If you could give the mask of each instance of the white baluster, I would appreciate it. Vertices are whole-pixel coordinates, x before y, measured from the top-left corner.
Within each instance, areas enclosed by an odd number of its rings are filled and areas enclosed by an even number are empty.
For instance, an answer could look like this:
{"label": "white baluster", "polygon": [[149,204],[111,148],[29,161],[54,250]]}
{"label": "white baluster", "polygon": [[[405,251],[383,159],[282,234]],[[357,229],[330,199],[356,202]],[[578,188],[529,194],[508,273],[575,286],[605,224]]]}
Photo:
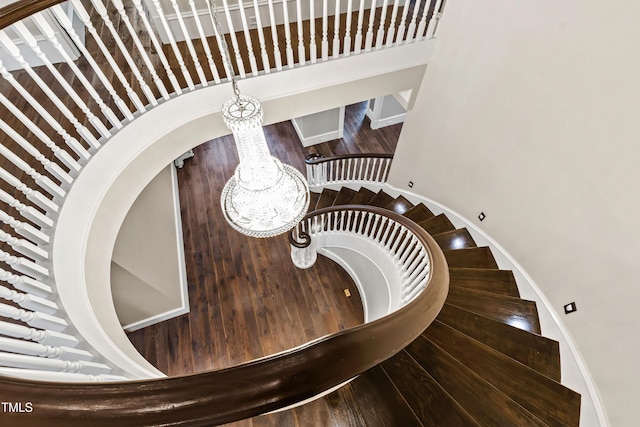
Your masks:
{"label": "white baluster", "polygon": [[0,261],[5,263],[11,267],[14,270],[32,277],[35,279],[42,279],[49,276],[49,271],[48,269],[29,260],[27,258],[14,256],[4,251],[0,250]]}
{"label": "white baluster", "polygon": [[64,331],[68,326],[67,322],[63,319],[58,317],[39,312],[29,311],[23,309],[19,309],[3,303],[0,303],[0,316],[22,321],[36,328],[48,329],[59,332]]}
{"label": "white baluster", "polygon": [[4,169],[0,167],[0,178],[19,191],[26,196],[28,200],[33,202],[39,207],[48,212],[57,212],[59,207],[52,201],[46,197],[40,192],[32,189]]}
{"label": "white baluster", "polygon": [[[57,132],[64,139],[66,144],[83,159],[87,160],[90,156],[89,152],[73,137],[66,132],[59,122],[56,121],[39,102],[35,100],[13,76],[0,61],[0,72],[5,80],[7,80],[38,113]],[[13,105],[4,96],[0,95],[0,100],[6,105]],[[10,110],[14,111],[15,107],[9,107]],[[23,113],[21,117],[24,117]]]}
{"label": "white baluster", "polygon": [[[155,67],[151,61],[147,52],[138,36],[138,32],[134,29],[126,12],[122,0],[112,0],[113,5],[117,10],[129,33],[144,63],[161,95],[165,100],[169,100],[169,94],[164,84],[157,73]],[[155,96],[153,96],[154,102],[155,100]]]}
{"label": "white baluster", "polygon": [[395,27],[399,5],[399,0],[394,0],[394,4],[393,6],[392,13],[389,26],[387,31],[386,40],[386,47],[390,47],[393,45],[395,34]]}
{"label": "white baluster", "polygon": [[32,241],[45,244],[49,243],[50,239],[48,235],[37,229],[31,225],[17,220],[13,217],[4,212],[5,211],[0,210],[0,221],[12,227],[16,232],[22,236],[27,238]]}
{"label": "white baluster", "polygon": [[192,14],[196,23],[197,30],[200,38],[201,43],[205,52],[206,59],[213,77],[215,83],[220,83],[220,77],[216,66],[213,59],[213,55],[209,46],[206,35],[204,31],[198,11],[194,0],[189,0],[189,4],[191,9]]}
{"label": "white baluster", "polygon": [[364,14],[365,4],[365,0],[360,0],[358,12],[357,27],[356,33],[354,41],[354,51],[357,55],[361,52],[362,48],[362,42],[363,38],[362,33]]}
{"label": "white baluster", "polygon": [[328,41],[328,0],[323,0],[323,5],[322,28],[322,40],[321,44],[322,60],[325,61],[328,59],[329,44]]}
{"label": "white baluster", "polygon": [[64,78],[57,69],[50,61],[46,55],[39,46],[35,38],[21,21],[14,24],[13,28],[24,42],[38,57],[75,104],[77,105],[87,118],[94,128],[100,135],[106,138],[110,137],[111,133],[107,129],[100,119],[93,114],[85,102]]}
{"label": "white baluster", "polygon": [[296,0],[297,25],[298,43],[298,61],[300,66],[305,65],[306,60],[306,56],[304,42],[304,36],[302,20],[301,0]]}
{"label": "white baluster", "polygon": [[346,26],[345,30],[343,53],[345,56],[349,56],[351,52],[351,36],[352,14],[353,14],[352,10],[352,6],[353,0],[348,0],[347,5]]}
{"label": "white baluster", "polygon": [[[441,16],[440,7],[441,9],[442,0],[436,0],[436,3],[434,7],[433,14],[429,22],[428,27],[426,33],[426,38],[431,38],[435,37],[437,26]],[[420,31],[420,26],[417,34],[418,40],[421,40],[424,32]],[[423,20],[426,20],[427,10],[426,8],[421,21],[421,25]]]}
{"label": "white baluster", "polygon": [[347,164],[347,179],[348,181],[352,181],[353,180],[352,171],[352,167],[353,159],[349,158]]}
{"label": "white baluster", "polygon": [[[182,32],[184,37],[183,37],[195,68],[200,82],[203,86],[207,86],[207,80],[205,76],[204,71],[197,56],[195,49],[190,36],[183,19],[177,0],[171,0],[172,5],[180,28]],[[197,15],[193,17],[197,20]]]}
{"label": "white baluster", "polygon": [[282,68],[282,63],[281,54],[279,46],[278,37],[276,26],[275,14],[274,11],[273,0],[268,0],[268,5],[271,31],[273,47],[276,69],[281,72]]}
{"label": "white baluster", "polygon": [[137,65],[131,56],[129,51],[122,41],[121,37],[112,22],[102,1],[103,0],[91,0],[95,10],[102,19],[104,23],[109,30],[113,39],[118,47],[126,62],[129,68],[137,80],[140,87],[151,105],[157,105],[157,99],[143,77]]}
{"label": "white baluster", "polygon": [[146,109],[142,102],[129,83],[126,77],[107,48],[90,19],[89,15],[80,0],[70,0],[75,10],[77,15],[81,20],[95,41],[104,57],[106,58],[107,62],[116,76],[121,85],[125,88],[127,95],[140,113],[146,112]]}
{"label": "white baluster", "polygon": [[286,54],[288,68],[293,68],[295,64],[294,63],[294,58],[291,40],[290,25],[288,10],[288,5],[287,0],[282,0],[282,6],[284,21],[285,38],[286,46],[285,50]]}
{"label": "white baluster", "polygon": [[[425,7],[424,7],[422,15],[420,20],[418,26],[415,37],[415,41],[418,41],[422,39],[424,35],[424,31],[426,26],[426,19],[428,15],[430,7],[431,7],[432,0],[427,0]],[[435,14],[435,9],[434,12]]]}
{"label": "white baluster", "polygon": [[233,48],[236,62],[241,79],[247,76],[244,68],[244,64],[242,59],[241,54],[235,32],[227,0],[222,0],[226,19],[227,19],[227,25]]}
{"label": "white baluster", "polygon": [[74,336],[49,330],[44,330],[32,328],[22,325],[1,321],[0,322],[0,334],[15,338],[26,339],[50,346],[58,346],[75,347],[79,345],[78,339]]}
{"label": "white baluster", "polygon": [[384,35],[384,28],[385,24],[388,5],[388,0],[383,0],[383,4],[381,10],[381,15],[377,33],[376,38],[375,49],[379,49],[382,47]]}
{"label": "white baluster", "polygon": [[[34,122],[29,119],[12,103],[3,95],[0,92],[0,102],[8,109],[34,134],[53,152],[55,156],[59,159],[71,170],[78,172],[82,166],[68,153],[56,145]],[[56,163],[50,161],[34,147],[29,142],[7,125],[3,124],[3,130],[17,143],[43,165],[45,169],[55,176],[59,180],[67,184],[71,184],[73,178],[68,174]]]}
{"label": "white baluster", "polygon": [[365,174],[363,177],[363,179],[368,180],[370,180],[371,162],[372,159],[369,156],[366,160]]}
{"label": "white baluster", "polygon": [[0,280],[1,280],[10,284],[15,288],[27,293],[41,297],[48,298],[53,291],[51,287],[27,276],[13,274],[0,268]]}
{"label": "white baluster", "polygon": [[39,369],[52,371],[75,372],[90,374],[105,374],[110,372],[111,368],[104,364],[85,361],[68,361],[57,359],[51,359],[39,357],[0,352],[0,366],[31,369]]}
{"label": "white baluster", "polygon": [[146,35],[150,38],[156,53],[172,85],[174,93],[182,94],[182,90],[178,81],[169,64],[162,47],[156,35],[156,31],[152,28],[141,0],[132,0],[133,3],[146,30]]}
{"label": "white baluster", "polygon": [[31,258],[35,260],[45,260],[49,258],[49,255],[47,251],[37,246],[31,242],[25,239],[20,239],[0,229],[0,241],[7,243],[13,249],[21,254]]}
{"label": "white baluster", "polygon": [[92,360],[94,356],[89,352],[85,350],[77,349],[61,346],[51,346],[24,340],[18,340],[10,338],[0,337],[0,350],[26,355],[60,359],[68,361],[87,361]]}
{"label": "white baluster", "polygon": [[0,298],[15,302],[21,307],[30,310],[37,311],[48,314],[55,314],[58,310],[58,306],[53,302],[35,295],[15,291],[0,285]]}
{"label": "white baluster", "polygon": [[21,66],[38,86],[63,114],[74,126],[79,135],[94,148],[98,148],[100,145],[95,137],[86,127],[82,125],[65,104],[42,79],[32,68],[28,62],[24,58],[18,48],[4,30],[0,32],[0,43],[17,63]]}
{"label": "white baluster", "polygon": [[340,54],[340,39],[339,35],[340,23],[340,0],[335,0],[334,28],[334,35],[332,49],[332,54],[333,58],[338,58]]}
{"label": "white baluster", "polygon": [[405,35],[406,25],[405,25],[409,9],[411,0],[405,0],[400,20],[400,24],[396,36],[395,44],[398,45],[402,44],[405,40]]}
{"label": "white baluster", "polygon": [[386,182],[388,178],[388,176],[390,169],[391,163],[391,159],[386,159],[383,161],[384,165],[384,170],[382,176],[381,182]]}
{"label": "white baluster", "polygon": [[[58,5],[49,9],[54,15],[59,23],[60,23],[88,63],[102,84],[107,90],[112,100],[126,119],[130,121],[133,120],[133,115],[123,100],[119,96],[110,81],[103,72],[85,46],[83,41],[75,30],[71,21],[65,11]],[[129,96],[135,96],[137,103],[133,100],[136,107],[141,104],[135,93],[131,94],[127,92]],[[88,14],[82,14],[78,11],[80,17],[88,20]],[[143,106],[140,112],[145,112]]]}
{"label": "white baluster", "polygon": [[310,59],[311,63],[317,63],[317,48],[315,30],[315,0],[310,0],[310,41],[309,45],[310,53]]}
{"label": "white baluster", "polygon": [[261,57],[264,72],[268,74],[271,71],[270,66],[268,55],[266,48],[266,44],[264,36],[264,31],[262,25],[258,0],[253,0],[253,7],[256,21],[256,25],[258,34],[260,47]]}
{"label": "white baluster", "polygon": [[[405,39],[407,43],[413,42],[415,34],[417,18],[420,6],[423,0],[417,0],[414,5],[413,13],[407,32],[406,39]],[[428,10],[428,5],[425,9]]]}
{"label": "white baluster", "polygon": [[376,11],[376,0],[372,0],[371,6],[369,12],[369,18],[368,27],[365,40],[365,51],[367,52],[371,50],[373,41],[373,36],[374,22]]}
{"label": "white baluster", "polygon": [[[40,174],[22,159],[0,143],[0,153],[28,175],[35,180],[37,184],[48,192],[53,196],[64,197],[66,193],[61,187],[56,184],[49,178]],[[44,166],[46,170],[50,170],[57,178],[60,171],[61,181],[70,184],[73,179],[63,171],[52,166],[56,164],[51,162],[47,159],[27,141],[20,135],[11,128],[2,120],[0,120],[0,128],[16,142]]]}
{"label": "white baluster", "polygon": [[61,382],[95,382],[118,381],[125,381],[129,379],[125,377],[116,375],[108,375],[104,374],[94,375],[66,372],[56,372],[14,368],[0,367],[0,375],[40,381]]}
{"label": "white baluster", "polygon": [[244,6],[242,0],[237,0],[243,26],[243,32],[247,50],[247,54],[249,59],[251,71],[254,76],[258,75],[257,63],[253,49],[249,28],[248,23],[246,17]]}
{"label": "white baluster", "polygon": [[32,221],[41,227],[50,228],[53,226],[53,220],[47,217],[43,214],[34,208],[25,204],[20,202],[12,196],[4,191],[0,189],[0,200],[12,207],[16,209],[20,214],[22,216]]}

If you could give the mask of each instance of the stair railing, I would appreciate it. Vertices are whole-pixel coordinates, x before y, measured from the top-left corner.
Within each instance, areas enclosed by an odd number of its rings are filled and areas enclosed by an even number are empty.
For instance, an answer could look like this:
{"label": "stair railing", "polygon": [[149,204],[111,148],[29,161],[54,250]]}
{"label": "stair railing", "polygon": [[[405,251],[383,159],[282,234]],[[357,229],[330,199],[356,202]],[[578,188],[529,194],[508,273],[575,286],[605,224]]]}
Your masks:
{"label": "stair railing", "polygon": [[320,154],[311,154],[305,159],[307,175],[307,179],[310,186],[318,186],[336,184],[344,185],[347,184],[355,184],[364,182],[375,183],[385,183],[387,180],[393,156],[392,154],[369,154],[347,155],[325,157]]}

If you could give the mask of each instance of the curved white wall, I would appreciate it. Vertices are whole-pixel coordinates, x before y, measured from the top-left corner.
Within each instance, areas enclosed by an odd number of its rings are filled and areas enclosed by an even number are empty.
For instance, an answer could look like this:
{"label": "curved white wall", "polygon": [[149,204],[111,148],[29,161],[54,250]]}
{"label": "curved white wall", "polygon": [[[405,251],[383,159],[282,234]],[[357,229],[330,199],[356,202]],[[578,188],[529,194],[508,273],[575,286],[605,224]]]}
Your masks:
{"label": "curved white wall", "polygon": [[438,201],[473,219],[483,210],[487,216],[478,226],[492,236],[518,260],[541,288],[557,312],[563,313],[563,305],[575,300],[578,312],[561,316],[587,364],[607,410],[612,426],[638,426],[637,402],[640,398],[640,344],[636,328],[640,322],[637,250],[640,233],[638,221],[640,169],[637,165],[640,154],[640,47],[639,1],[552,0],[489,0],[485,1],[449,0],[439,33],[437,54],[430,63],[414,109],[407,117],[391,172],[390,184],[403,189],[411,179],[415,184],[412,190]]}

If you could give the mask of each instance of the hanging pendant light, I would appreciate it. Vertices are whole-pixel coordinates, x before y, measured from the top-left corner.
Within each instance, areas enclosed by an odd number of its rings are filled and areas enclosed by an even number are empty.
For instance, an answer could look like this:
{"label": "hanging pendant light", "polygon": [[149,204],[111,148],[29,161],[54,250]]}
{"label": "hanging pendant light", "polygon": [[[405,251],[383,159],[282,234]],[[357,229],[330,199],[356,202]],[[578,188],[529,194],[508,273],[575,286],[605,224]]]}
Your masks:
{"label": "hanging pendant light", "polygon": [[239,157],[239,163],[234,174],[226,183],[221,194],[221,204],[224,217],[234,229],[247,236],[263,238],[275,236],[286,232],[293,228],[306,214],[310,200],[308,184],[304,176],[292,166],[282,163],[270,154],[263,130],[263,111],[260,103],[256,98],[240,94],[230,60],[228,48],[220,30],[214,8],[208,3],[215,32],[220,42],[224,65],[233,87],[234,96],[223,104],[222,113],[225,124],[232,131]]}

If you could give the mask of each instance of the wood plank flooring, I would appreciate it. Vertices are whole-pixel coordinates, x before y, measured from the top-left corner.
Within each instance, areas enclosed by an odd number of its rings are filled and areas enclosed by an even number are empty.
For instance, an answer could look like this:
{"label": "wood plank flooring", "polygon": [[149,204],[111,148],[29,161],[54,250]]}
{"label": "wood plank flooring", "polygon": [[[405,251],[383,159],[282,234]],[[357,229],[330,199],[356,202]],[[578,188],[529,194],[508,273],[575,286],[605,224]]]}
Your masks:
{"label": "wood plank flooring", "polygon": [[[362,307],[356,287],[346,273],[331,261],[322,257],[312,269],[300,270],[291,264],[287,236],[265,239],[252,239],[244,237],[229,227],[222,216],[219,200],[223,185],[233,172],[238,161],[231,135],[205,143],[195,149],[195,157],[186,161],[185,167],[178,172],[191,310],[189,314],[129,334],[131,341],[150,362],[169,375],[181,375],[207,370],[224,368],[291,348],[327,334],[359,324],[363,318]],[[363,152],[394,152],[401,125],[396,125],[373,132],[364,118],[366,102],[347,107],[344,138],[304,149],[301,145],[290,121],[265,127],[265,133],[273,155],[303,171],[304,157],[311,152],[320,152],[326,155]],[[352,296],[347,298],[343,290],[348,288]]]}

